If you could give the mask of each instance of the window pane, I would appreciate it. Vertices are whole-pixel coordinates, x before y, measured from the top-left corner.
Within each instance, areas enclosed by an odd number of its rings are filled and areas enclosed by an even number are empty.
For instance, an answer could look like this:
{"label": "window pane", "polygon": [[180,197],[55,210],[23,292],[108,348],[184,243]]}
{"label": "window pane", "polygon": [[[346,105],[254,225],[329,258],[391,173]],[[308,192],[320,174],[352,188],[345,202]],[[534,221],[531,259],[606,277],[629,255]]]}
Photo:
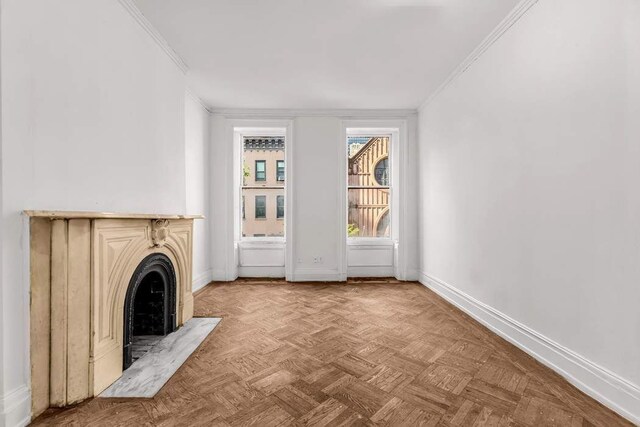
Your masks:
{"label": "window pane", "polygon": [[348,189],[348,237],[390,237],[389,196],[389,189],[368,188],[364,189]]}
{"label": "window pane", "polygon": [[[241,195],[244,207],[241,222],[241,237],[284,237],[284,200],[285,188],[284,180],[280,181],[277,176],[282,162],[282,171],[284,175],[285,142],[283,137],[263,136],[249,137],[245,136],[243,140],[243,162]],[[282,208],[282,217],[280,217],[280,204]]]}
{"label": "window pane", "polygon": [[265,181],[266,179],[266,162],[263,160],[256,160],[255,163],[255,180],[258,181]]}
{"label": "window pane", "polygon": [[277,198],[277,210],[276,214],[277,218],[284,218],[284,196],[282,195],[278,195]]}
{"label": "window pane", "polygon": [[284,181],[285,177],[285,170],[284,161],[282,160],[278,160],[277,163],[277,178],[276,176],[277,181]]}
{"label": "window pane", "polygon": [[348,237],[390,237],[390,187],[389,136],[349,136],[347,140],[348,168],[348,212],[347,233]]}
{"label": "window pane", "polygon": [[258,219],[266,218],[266,196],[258,195],[256,196],[255,197],[255,218]]}
{"label": "window pane", "polygon": [[388,186],[389,184],[388,158],[386,157],[380,160],[379,160],[375,167],[374,172],[374,176],[377,183],[382,186]]}

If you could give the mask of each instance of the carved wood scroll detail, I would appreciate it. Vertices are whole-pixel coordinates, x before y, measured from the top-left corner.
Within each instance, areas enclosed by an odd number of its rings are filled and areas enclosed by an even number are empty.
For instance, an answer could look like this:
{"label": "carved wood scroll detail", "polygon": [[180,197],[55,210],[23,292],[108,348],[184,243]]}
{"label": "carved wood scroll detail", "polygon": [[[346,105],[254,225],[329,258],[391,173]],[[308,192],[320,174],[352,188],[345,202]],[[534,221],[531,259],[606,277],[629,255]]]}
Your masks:
{"label": "carved wood scroll detail", "polygon": [[170,232],[169,225],[169,220],[165,219],[152,220],[151,225],[152,229],[151,231],[151,235],[153,247],[163,247],[169,234]]}

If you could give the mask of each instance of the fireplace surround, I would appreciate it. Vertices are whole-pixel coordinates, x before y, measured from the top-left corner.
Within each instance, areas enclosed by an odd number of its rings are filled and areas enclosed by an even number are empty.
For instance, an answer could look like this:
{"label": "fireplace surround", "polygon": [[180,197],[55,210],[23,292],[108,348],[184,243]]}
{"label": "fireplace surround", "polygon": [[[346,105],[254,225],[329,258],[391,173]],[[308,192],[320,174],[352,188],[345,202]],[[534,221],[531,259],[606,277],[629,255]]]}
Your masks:
{"label": "fireplace surround", "polygon": [[176,299],[176,284],[175,271],[170,259],[162,253],[154,253],[144,258],[133,274],[128,287],[124,303],[123,362],[123,369],[127,369],[133,363],[133,342],[135,336],[165,335],[176,330],[176,309],[175,305]]}
{"label": "fireplace surround", "polygon": [[98,395],[122,375],[123,370],[131,364],[131,345],[133,337],[139,335],[165,335],[179,327],[193,316],[192,277],[192,252],[193,220],[202,216],[43,211],[24,211],[30,218],[30,309],[32,413],[34,417],[49,407],[64,407]]}

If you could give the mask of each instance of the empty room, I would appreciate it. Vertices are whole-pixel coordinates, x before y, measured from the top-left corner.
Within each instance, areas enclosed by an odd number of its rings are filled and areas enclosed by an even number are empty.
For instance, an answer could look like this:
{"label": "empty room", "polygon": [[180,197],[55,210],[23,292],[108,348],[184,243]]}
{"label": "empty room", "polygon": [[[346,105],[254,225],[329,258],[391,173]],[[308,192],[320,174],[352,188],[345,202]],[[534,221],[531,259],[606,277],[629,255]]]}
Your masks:
{"label": "empty room", "polygon": [[0,0],[0,426],[538,426],[603,427],[640,425],[640,0]]}

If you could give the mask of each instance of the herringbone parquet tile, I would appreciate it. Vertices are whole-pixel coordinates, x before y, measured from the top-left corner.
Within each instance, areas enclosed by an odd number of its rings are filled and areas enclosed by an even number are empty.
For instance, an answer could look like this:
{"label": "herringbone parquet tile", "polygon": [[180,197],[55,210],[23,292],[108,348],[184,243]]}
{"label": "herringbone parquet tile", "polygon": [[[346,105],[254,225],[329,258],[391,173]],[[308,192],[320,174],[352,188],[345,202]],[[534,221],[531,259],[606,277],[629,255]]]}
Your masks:
{"label": "herringbone parquet tile", "polygon": [[418,283],[401,283],[393,280],[351,281],[346,284],[292,284],[270,280],[243,280],[231,283],[213,283],[196,296],[196,316],[222,316],[222,322],[157,395],[154,399],[94,399],[67,410],[50,410],[36,420],[35,424],[187,426],[202,425],[311,426],[342,425],[507,426],[622,426],[630,423],[575,389],[556,374],[492,333]]}

